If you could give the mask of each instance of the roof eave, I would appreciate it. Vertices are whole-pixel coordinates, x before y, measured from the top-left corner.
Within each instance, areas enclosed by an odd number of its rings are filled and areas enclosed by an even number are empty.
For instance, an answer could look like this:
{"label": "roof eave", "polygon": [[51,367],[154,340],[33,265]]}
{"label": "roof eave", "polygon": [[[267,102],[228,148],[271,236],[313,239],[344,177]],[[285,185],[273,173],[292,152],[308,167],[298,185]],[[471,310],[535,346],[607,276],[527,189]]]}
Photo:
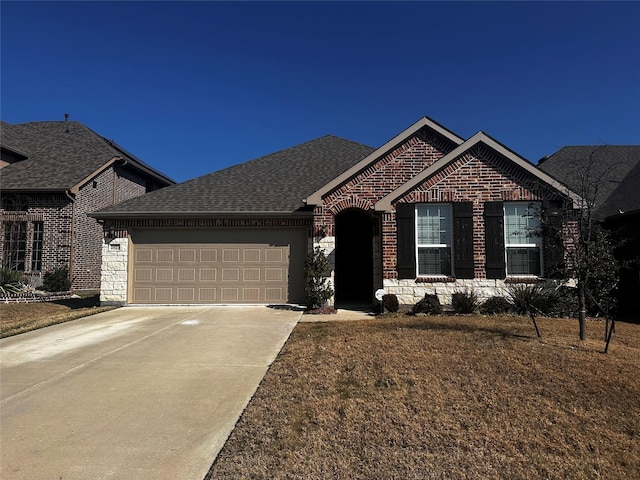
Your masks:
{"label": "roof eave", "polygon": [[141,211],[137,212],[92,212],[87,215],[100,220],[123,220],[146,219],[174,219],[178,218],[183,219],[206,218],[253,218],[257,217],[264,218],[279,218],[284,217],[309,218],[313,217],[313,211],[254,211],[220,212],[213,211],[205,212],[194,212],[190,211],[180,212],[173,211],[157,212],[148,212]]}

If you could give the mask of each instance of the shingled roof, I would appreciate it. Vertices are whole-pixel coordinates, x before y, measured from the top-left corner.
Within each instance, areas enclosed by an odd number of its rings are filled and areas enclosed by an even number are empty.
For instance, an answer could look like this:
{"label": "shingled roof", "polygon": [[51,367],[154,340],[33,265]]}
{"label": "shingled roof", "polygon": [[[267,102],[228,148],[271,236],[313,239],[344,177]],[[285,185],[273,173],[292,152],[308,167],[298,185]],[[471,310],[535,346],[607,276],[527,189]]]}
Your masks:
{"label": "shingled roof", "polygon": [[592,145],[590,146],[566,146],[551,156],[540,161],[538,167],[580,194],[582,189],[582,180],[585,176],[586,169],[591,168],[588,177],[598,189],[595,201],[596,214],[602,218],[613,216],[640,210],[640,145]]}
{"label": "shingled roof", "polygon": [[78,186],[78,184],[113,160],[120,158],[127,160],[132,167],[140,170],[153,177],[160,183],[169,185],[175,182],[126,151],[121,147],[99,135],[81,123],[74,121],[52,121],[17,124],[0,123],[0,145],[8,150],[22,154],[27,159],[4,166],[0,172],[0,179],[3,191],[49,191],[68,190]]}
{"label": "shingled roof", "polygon": [[329,135],[317,139],[175,185],[118,204],[101,210],[91,215],[97,218],[128,218],[162,216],[185,217],[232,214],[268,215],[273,214],[298,214],[305,211],[303,200],[310,194],[370,154],[374,148],[334,136]]}

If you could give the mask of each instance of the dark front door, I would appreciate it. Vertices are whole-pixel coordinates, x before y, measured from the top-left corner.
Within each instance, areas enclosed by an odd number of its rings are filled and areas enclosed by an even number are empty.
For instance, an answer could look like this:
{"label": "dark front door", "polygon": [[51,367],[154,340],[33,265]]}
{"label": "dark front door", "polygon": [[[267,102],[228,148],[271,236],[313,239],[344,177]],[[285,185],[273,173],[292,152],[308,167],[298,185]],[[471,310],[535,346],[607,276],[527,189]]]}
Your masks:
{"label": "dark front door", "polygon": [[349,209],[336,216],[336,247],[335,288],[336,304],[350,303],[371,305],[373,297],[373,238],[374,226],[372,217],[364,211],[359,209]]}

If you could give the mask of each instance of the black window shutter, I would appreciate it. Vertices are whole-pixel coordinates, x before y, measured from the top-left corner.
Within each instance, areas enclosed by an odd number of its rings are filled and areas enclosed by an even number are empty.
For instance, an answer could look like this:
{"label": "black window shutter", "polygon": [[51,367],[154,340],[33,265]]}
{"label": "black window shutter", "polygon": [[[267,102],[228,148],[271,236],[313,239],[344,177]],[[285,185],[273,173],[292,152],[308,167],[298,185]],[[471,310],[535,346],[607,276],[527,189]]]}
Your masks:
{"label": "black window shutter", "polygon": [[453,204],[453,249],[455,276],[462,279],[474,279],[473,237],[473,202],[457,202]]}
{"label": "black window shutter", "polygon": [[486,269],[486,275],[488,279],[504,279],[506,276],[505,253],[504,230],[504,213],[502,200],[494,202],[485,202],[484,207],[485,231]]}
{"label": "black window shutter", "polygon": [[396,207],[397,237],[397,270],[399,279],[414,279],[416,275],[415,242],[415,205],[399,203]]}
{"label": "black window shutter", "polygon": [[564,264],[564,254],[562,228],[563,222],[563,217],[562,202],[548,201],[543,203],[543,233],[542,237],[544,257],[544,265],[543,274],[549,278],[561,277]]}

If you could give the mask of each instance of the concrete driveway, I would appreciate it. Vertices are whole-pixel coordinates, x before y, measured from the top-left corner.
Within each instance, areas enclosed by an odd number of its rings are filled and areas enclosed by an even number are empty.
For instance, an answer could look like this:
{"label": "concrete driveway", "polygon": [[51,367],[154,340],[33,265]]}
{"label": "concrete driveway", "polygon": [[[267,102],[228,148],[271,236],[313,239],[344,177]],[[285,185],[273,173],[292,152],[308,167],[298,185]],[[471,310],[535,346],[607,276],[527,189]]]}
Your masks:
{"label": "concrete driveway", "polygon": [[141,479],[202,480],[260,382],[301,316],[301,312],[263,307],[199,307],[126,307],[9,338],[0,341],[0,478],[6,480]]}

